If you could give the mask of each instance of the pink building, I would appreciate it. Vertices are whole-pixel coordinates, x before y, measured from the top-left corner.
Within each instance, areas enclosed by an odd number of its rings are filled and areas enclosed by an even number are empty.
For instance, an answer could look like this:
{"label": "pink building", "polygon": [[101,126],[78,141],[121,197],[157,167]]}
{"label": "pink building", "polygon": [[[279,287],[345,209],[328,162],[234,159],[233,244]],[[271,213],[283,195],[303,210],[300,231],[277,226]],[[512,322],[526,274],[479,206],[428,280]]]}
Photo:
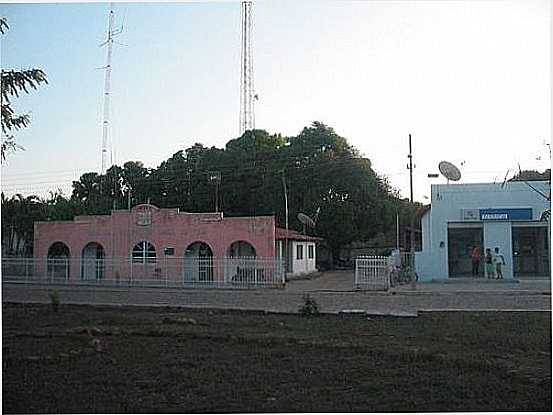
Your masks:
{"label": "pink building", "polygon": [[[99,279],[123,281],[130,279],[134,281],[146,280],[185,281],[216,281],[228,277],[233,272],[232,279],[245,269],[244,262],[222,271],[223,266],[228,268],[228,261],[223,263],[217,259],[232,258],[247,261],[255,257],[258,261],[264,258],[275,259],[275,221],[273,216],[241,217],[224,218],[222,213],[184,213],[175,208],[161,209],[149,204],[134,206],[131,210],[113,210],[110,215],[78,216],[72,221],[58,221],[36,222],[34,230],[34,255],[38,274],[74,280],[88,280]],[[261,273],[256,270],[255,278]]]}

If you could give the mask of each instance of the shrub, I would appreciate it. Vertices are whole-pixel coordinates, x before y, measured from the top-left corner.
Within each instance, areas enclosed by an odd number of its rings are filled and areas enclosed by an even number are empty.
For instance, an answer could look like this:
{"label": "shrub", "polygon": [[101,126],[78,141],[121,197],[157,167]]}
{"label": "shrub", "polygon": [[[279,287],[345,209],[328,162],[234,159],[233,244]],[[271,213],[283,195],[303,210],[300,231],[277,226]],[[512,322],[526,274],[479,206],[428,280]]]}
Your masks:
{"label": "shrub", "polygon": [[317,302],[307,294],[303,296],[303,298],[304,304],[298,309],[299,313],[305,316],[310,316],[319,314],[319,308]]}
{"label": "shrub", "polygon": [[60,304],[60,298],[59,291],[55,289],[50,293],[50,298],[53,311],[56,312],[57,312]]}

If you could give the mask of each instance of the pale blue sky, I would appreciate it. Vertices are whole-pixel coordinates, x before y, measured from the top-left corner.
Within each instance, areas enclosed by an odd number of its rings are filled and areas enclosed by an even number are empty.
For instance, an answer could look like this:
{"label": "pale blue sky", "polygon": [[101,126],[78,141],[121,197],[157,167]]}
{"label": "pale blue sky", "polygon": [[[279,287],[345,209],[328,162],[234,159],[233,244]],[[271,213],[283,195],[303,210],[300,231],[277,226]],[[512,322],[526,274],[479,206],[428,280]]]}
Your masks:
{"label": "pale blue sky", "polygon": [[[484,182],[502,179],[509,168],[548,168],[550,163],[542,142],[551,140],[551,26],[550,1],[538,1],[284,1],[256,1],[254,9],[254,56],[255,88],[260,98],[256,105],[256,127],[292,136],[315,120],[326,122],[371,160],[377,173],[387,175],[404,196],[409,196],[407,163],[408,133],[412,134],[416,167],[414,179],[416,199],[427,203],[431,183],[442,183],[445,179],[427,179],[441,160],[463,163],[463,182]],[[177,151],[198,142],[219,147],[237,135],[239,106],[240,2],[116,4],[116,21],[124,24],[124,32],[116,39],[126,46],[115,46],[112,79],[112,134],[117,165],[129,160],[142,160],[146,166],[154,167]],[[105,65],[105,49],[97,47],[105,39],[108,3],[1,4],[0,14],[8,18],[10,30],[2,39],[2,68],[42,67],[47,73],[50,84],[13,102],[18,112],[32,111],[32,125],[17,137],[26,150],[11,155],[2,169],[2,188],[6,193],[43,194],[60,186],[70,193],[70,183],[86,171],[100,171],[101,124],[104,71],[96,69]]]}

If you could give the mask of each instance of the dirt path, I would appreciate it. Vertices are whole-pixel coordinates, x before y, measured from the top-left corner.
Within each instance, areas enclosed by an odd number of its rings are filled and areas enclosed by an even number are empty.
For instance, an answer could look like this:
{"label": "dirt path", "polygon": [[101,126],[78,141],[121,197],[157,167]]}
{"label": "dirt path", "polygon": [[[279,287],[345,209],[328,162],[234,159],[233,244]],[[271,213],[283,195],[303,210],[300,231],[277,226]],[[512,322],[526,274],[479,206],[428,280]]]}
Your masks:
{"label": "dirt path", "polygon": [[354,290],[354,274],[353,270],[347,270],[345,271],[330,271],[322,273],[315,277],[316,278],[301,280],[292,280],[287,283],[285,291],[292,292],[330,291],[345,292]]}

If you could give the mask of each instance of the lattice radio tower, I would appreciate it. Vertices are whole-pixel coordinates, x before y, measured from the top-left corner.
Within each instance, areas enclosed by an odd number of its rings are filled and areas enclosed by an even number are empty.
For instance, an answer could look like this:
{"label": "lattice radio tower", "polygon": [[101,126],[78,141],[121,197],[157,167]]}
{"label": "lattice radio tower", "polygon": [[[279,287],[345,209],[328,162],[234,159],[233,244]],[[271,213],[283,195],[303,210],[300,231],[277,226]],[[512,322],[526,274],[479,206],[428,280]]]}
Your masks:
{"label": "lattice radio tower", "polygon": [[105,173],[107,168],[111,167],[112,161],[112,146],[110,140],[110,105],[111,83],[112,55],[114,37],[122,32],[123,28],[121,27],[114,29],[114,23],[115,17],[113,3],[110,2],[109,11],[107,37],[106,41],[99,45],[100,47],[107,46],[107,53],[105,71],[104,94],[102,132],[102,144],[101,157],[102,161],[101,170],[101,174]]}
{"label": "lattice radio tower", "polygon": [[241,58],[240,102],[239,132],[240,136],[246,131],[255,129],[254,101],[257,97],[254,91],[253,54],[252,42],[253,38],[253,18],[252,14],[253,5],[253,1],[242,1],[242,15]]}

